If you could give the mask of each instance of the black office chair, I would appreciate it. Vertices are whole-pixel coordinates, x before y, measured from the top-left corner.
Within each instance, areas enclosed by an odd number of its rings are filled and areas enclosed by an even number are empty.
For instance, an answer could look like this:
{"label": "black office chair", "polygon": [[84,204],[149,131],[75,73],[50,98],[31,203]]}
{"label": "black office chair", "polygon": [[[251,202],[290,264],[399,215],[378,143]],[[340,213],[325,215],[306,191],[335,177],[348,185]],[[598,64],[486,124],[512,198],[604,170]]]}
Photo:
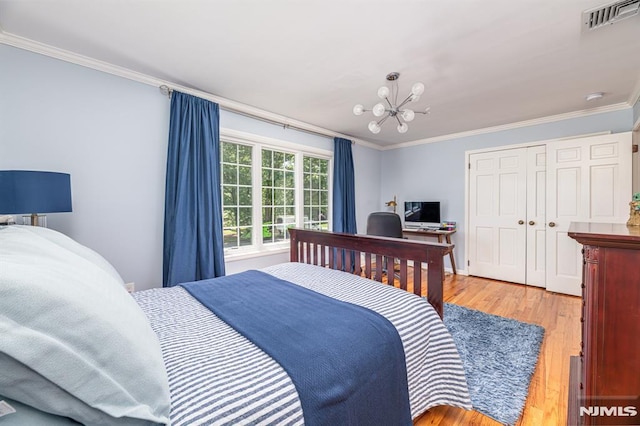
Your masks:
{"label": "black office chair", "polygon": [[[396,213],[388,212],[372,212],[367,219],[367,229],[366,231],[367,235],[399,238],[403,238],[402,225],[400,217]],[[399,279],[399,274],[394,270],[394,277]],[[386,265],[386,260],[383,256],[381,264]],[[386,267],[383,266],[382,272],[386,273]]]}
{"label": "black office chair", "polygon": [[395,213],[389,212],[373,212],[368,216],[367,223],[367,228],[366,232],[368,235],[390,237],[403,238],[402,227],[400,216]]}

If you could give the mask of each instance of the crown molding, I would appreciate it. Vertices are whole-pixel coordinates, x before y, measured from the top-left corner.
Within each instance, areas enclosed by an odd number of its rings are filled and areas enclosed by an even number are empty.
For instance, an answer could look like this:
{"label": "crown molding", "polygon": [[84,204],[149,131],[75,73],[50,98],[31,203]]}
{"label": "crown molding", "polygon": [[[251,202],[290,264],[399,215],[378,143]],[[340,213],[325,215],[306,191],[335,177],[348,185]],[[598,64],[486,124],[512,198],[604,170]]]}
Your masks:
{"label": "crown molding", "polygon": [[383,147],[383,151],[421,145],[455,139],[508,130],[555,122],[570,119],[588,116],[608,112],[617,111],[629,108],[629,104],[626,102],[590,109],[571,112],[529,120],[517,122],[496,126],[478,129],[417,140]]}
{"label": "crown molding", "polygon": [[[634,106],[640,99],[640,79],[628,101],[607,106],[561,114],[485,128],[410,141],[387,146],[383,146],[367,141],[333,131],[231,100],[202,91],[184,86],[79,54],[7,33],[0,26],[0,43],[47,56],[85,67],[156,87],[164,85],[171,89],[212,101],[219,104],[223,109],[245,115],[293,130],[304,131],[332,138],[336,136],[352,140],[356,144],[376,150],[383,151],[420,145],[525,127],[620,110]],[[640,123],[636,122],[633,127],[637,129]]]}
{"label": "crown molding", "polygon": [[639,77],[635,87],[630,96],[628,100],[629,106],[634,107],[636,103],[640,102],[640,77]]}
{"label": "crown molding", "polygon": [[203,98],[219,104],[222,109],[248,116],[295,130],[313,133],[331,138],[338,137],[349,139],[358,144],[377,150],[382,149],[379,145],[320,127],[267,111],[195,89],[187,87],[102,61],[62,49],[4,32],[0,27],[0,44],[4,44],[64,61],[159,88],[163,85],[180,92]]}

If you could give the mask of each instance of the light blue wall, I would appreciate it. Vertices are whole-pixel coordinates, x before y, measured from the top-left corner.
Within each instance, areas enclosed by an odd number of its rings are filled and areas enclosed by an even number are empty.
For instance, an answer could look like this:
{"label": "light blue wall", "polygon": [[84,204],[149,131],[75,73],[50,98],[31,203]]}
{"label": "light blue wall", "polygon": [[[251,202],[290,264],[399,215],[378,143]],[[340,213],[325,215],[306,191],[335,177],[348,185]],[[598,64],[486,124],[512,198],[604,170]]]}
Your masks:
{"label": "light blue wall", "polygon": [[[624,110],[588,116],[561,121],[438,142],[416,146],[384,151],[382,157],[381,198],[387,197],[391,194],[397,194],[400,206],[405,201],[417,200],[432,201],[441,201],[442,220],[457,221],[458,231],[453,237],[456,266],[464,271],[465,247],[465,151],[545,140],[606,131],[619,132],[630,131],[632,126],[632,110],[629,108]],[[448,267],[450,260],[446,259]]]}
{"label": "light blue wall", "polygon": [[[5,45],[0,44],[0,169],[33,169],[69,172],[72,180],[73,213],[48,215],[49,227],[63,232],[101,253],[118,269],[125,280],[136,282],[137,290],[161,285],[164,194],[169,107],[169,100],[154,87]],[[333,145],[331,139],[283,128],[222,110],[221,127],[331,150]],[[380,152],[356,145],[354,150],[356,173],[357,211],[364,212],[371,210],[378,204],[380,175],[379,168]],[[278,257],[237,262],[228,269],[237,271],[282,260]]]}

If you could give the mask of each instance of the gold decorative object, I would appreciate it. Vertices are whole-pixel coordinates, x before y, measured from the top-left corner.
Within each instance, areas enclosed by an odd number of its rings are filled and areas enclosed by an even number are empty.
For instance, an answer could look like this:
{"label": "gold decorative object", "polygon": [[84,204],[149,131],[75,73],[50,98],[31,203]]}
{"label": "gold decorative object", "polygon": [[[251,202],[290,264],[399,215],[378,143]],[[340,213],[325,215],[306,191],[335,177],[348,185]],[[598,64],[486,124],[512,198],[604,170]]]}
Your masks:
{"label": "gold decorative object", "polygon": [[397,205],[396,197],[394,194],[393,200],[387,202],[384,204],[388,207],[393,207],[393,212],[396,213],[396,209]]}
{"label": "gold decorative object", "polygon": [[627,223],[627,226],[640,226],[640,192],[633,195],[632,201],[629,203],[630,207],[630,217]]}

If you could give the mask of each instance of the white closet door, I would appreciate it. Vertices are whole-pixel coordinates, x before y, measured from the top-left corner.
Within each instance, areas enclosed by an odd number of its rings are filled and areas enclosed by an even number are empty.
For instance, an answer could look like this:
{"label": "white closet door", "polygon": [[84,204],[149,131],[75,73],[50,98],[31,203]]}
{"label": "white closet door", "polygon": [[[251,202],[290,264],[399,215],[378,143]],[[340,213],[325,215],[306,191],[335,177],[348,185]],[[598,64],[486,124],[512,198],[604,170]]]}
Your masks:
{"label": "white closet door", "polygon": [[581,245],[566,235],[571,221],[625,223],[628,218],[628,205],[631,195],[631,133],[626,133],[615,134],[547,143],[547,225],[546,288],[551,291],[575,295],[581,295],[582,264]]}
{"label": "white closet door", "polygon": [[468,272],[473,275],[519,283],[525,283],[526,274],[525,243],[527,228],[525,224],[526,212],[527,148],[521,148],[474,154],[470,155],[470,183],[469,242],[470,240]]}
{"label": "white closet door", "polygon": [[526,284],[541,287],[546,287],[546,239],[545,235],[546,193],[546,146],[527,147],[527,182],[526,247]]}

